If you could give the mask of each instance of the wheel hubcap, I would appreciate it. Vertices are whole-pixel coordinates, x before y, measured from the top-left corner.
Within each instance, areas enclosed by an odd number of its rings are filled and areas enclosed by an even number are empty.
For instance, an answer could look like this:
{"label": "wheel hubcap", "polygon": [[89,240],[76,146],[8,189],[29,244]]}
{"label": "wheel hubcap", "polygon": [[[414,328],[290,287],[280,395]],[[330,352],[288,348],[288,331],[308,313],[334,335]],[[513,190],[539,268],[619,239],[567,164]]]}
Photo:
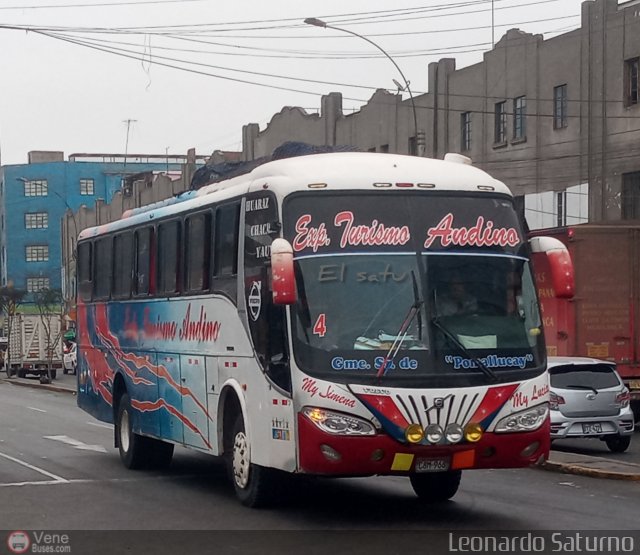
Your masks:
{"label": "wheel hubcap", "polygon": [[120,444],[124,452],[128,452],[130,445],[130,437],[129,416],[128,411],[124,410],[122,414],[119,428]]}
{"label": "wheel hubcap", "polygon": [[237,486],[244,489],[247,485],[249,480],[250,462],[250,451],[248,442],[244,432],[239,432],[235,435],[233,450],[233,467],[234,479]]}

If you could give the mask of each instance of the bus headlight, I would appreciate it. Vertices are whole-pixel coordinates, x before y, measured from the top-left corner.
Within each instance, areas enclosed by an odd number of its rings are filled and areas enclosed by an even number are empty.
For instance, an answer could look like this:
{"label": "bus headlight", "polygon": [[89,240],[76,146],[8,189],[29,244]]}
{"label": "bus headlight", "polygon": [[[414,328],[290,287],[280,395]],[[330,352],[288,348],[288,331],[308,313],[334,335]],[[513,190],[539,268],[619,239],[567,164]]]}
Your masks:
{"label": "bus headlight", "polygon": [[538,429],[544,422],[549,412],[549,407],[547,402],[534,407],[512,414],[500,420],[495,429],[495,433],[531,431]]}
{"label": "bus headlight", "polygon": [[375,435],[376,431],[373,425],[369,422],[358,417],[315,407],[304,407],[301,412],[321,430],[328,433],[338,435]]}

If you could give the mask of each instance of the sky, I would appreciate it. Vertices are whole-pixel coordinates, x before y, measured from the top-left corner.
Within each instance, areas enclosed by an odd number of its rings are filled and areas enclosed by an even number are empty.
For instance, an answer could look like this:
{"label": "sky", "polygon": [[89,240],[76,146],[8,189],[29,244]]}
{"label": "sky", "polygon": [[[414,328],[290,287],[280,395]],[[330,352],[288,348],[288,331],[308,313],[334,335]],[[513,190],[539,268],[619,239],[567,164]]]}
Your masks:
{"label": "sky", "polygon": [[414,96],[427,91],[428,64],[444,57],[455,57],[457,69],[482,61],[482,54],[511,27],[542,35],[547,39],[580,26],[581,0],[365,0],[308,2],[303,0],[41,0],[0,0],[0,164],[26,164],[29,150],[63,150],[66,159],[73,153],[182,154],[194,147],[198,155],[209,155],[215,150],[241,150],[242,125],[259,123],[261,131],[284,106],[300,106],[312,113],[318,112],[322,94],[342,92],[344,112],[351,113],[367,102],[377,88],[397,91],[394,81],[405,84],[391,61],[367,41],[342,31],[305,25],[303,19],[314,16],[333,26],[365,36],[389,54],[409,82]]}

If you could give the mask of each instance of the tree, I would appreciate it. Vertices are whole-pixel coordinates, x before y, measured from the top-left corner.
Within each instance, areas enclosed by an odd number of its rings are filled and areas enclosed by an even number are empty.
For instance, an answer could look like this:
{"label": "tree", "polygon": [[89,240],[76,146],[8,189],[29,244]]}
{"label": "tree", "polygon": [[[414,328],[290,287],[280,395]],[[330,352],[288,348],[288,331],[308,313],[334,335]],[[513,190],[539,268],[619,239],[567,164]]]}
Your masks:
{"label": "tree", "polygon": [[39,313],[44,334],[47,365],[47,374],[46,381],[42,375],[40,381],[50,383],[52,379],[52,369],[57,347],[60,343],[63,330],[63,321],[64,311],[63,296],[61,290],[45,288],[33,293],[33,299]]}
{"label": "tree", "polygon": [[14,289],[12,285],[0,287],[0,314],[4,315],[6,320],[7,334],[7,349],[5,355],[5,366],[8,378],[12,376],[11,367],[11,336],[16,315],[26,293],[24,290]]}

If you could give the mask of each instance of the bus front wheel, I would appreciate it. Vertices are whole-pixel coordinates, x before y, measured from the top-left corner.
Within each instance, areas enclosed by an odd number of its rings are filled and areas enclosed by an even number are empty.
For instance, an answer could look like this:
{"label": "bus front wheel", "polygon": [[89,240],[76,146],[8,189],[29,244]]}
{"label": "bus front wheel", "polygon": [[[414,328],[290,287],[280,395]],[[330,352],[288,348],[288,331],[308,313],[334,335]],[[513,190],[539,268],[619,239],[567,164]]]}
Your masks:
{"label": "bus front wheel", "polygon": [[233,482],[236,495],[242,504],[249,507],[260,507],[268,505],[273,501],[276,478],[276,474],[274,470],[251,463],[251,447],[245,428],[242,416],[238,414],[231,429],[230,446],[231,451],[227,457],[229,468],[229,473]]}
{"label": "bus front wheel", "polygon": [[417,496],[422,500],[426,502],[442,502],[451,499],[456,493],[459,487],[462,474],[460,470],[456,471],[415,474],[410,475],[411,484]]}

